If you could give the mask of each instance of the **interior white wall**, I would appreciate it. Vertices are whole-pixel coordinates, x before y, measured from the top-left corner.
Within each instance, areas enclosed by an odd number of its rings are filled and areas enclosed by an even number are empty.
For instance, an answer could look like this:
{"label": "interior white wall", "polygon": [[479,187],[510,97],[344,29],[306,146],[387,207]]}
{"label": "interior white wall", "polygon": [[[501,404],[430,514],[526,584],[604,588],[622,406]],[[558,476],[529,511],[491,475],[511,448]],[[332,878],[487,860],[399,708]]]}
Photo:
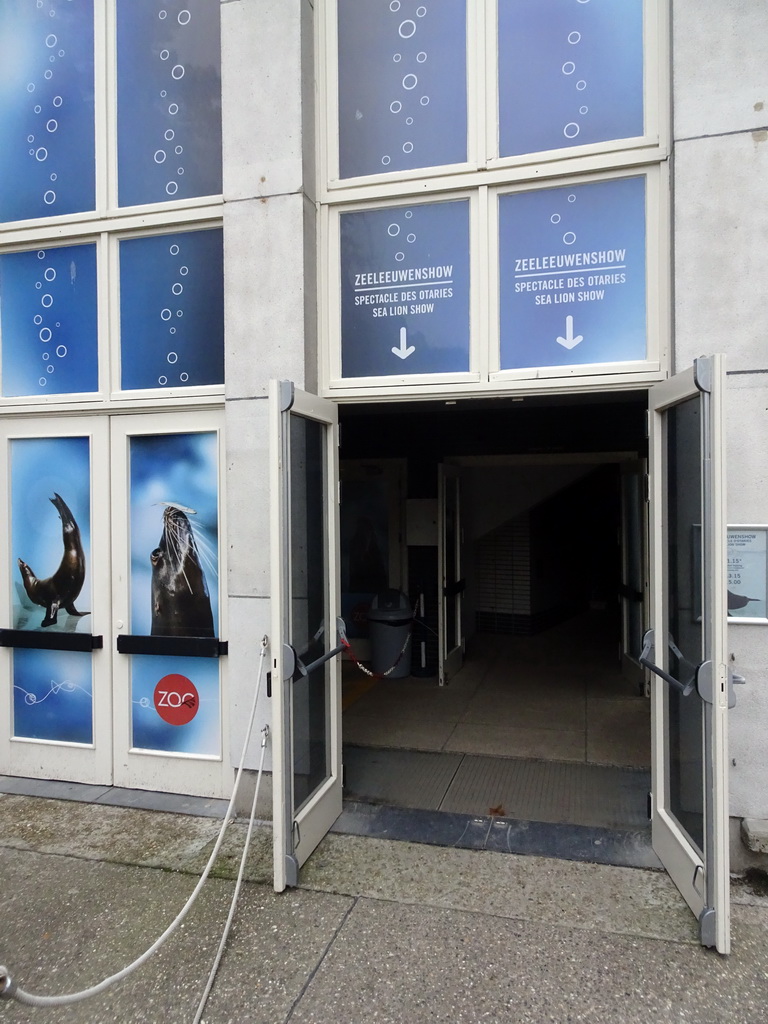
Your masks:
{"label": "interior white wall", "polygon": [[578,463],[569,465],[527,466],[468,467],[462,470],[462,490],[472,518],[472,529],[471,540],[475,540],[518,515],[533,507],[594,469],[594,465]]}
{"label": "interior white wall", "polygon": [[[674,309],[675,366],[683,369],[699,354],[727,352],[728,388],[726,408],[729,523],[768,523],[768,304],[765,300],[768,250],[768,207],[764,199],[768,174],[768,6],[749,0],[673,0],[673,67]],[[730,715],[731,815],[768,818],[768,766],[765,737],[768,727],[768,627],[739,625],[729,627],[729,645],[736,669],[749,678],[746,686],[737,688],[737,705]]]}

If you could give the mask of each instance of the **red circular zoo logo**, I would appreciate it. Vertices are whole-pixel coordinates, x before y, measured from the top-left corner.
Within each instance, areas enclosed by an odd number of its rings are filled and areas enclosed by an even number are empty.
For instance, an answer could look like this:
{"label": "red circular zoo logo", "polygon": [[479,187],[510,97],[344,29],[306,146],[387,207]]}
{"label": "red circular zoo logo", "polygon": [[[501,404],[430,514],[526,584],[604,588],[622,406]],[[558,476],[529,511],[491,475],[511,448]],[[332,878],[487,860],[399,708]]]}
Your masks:
{"label": "red circular zoo logo", "polygon": [[196,715],[199,707],[199,697],[197,689],[190,679],[180,674],[169,674],[162,678],[157,684],[154,691],[154,705],[159,715],[165,722],[176,726],[188,724]]}

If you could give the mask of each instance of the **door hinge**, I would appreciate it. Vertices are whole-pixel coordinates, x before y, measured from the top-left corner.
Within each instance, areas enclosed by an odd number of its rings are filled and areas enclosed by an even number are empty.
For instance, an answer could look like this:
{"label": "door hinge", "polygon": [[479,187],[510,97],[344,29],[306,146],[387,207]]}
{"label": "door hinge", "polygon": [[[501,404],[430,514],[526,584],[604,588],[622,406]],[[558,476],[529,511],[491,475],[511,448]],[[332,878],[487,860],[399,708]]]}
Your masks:
{"label": "door hinge", "polygon": [[716,681],[713,663],[708,660],[700,665],[697,670],[696,683],[698,694],[706,703],[713,705],[717,703],[722,707],[732,708],[736,706],[736,700],[734,686],[746,684],[746,678],[728,667],[721,665]]}
{"label": "door hinge", "polygon": [[286,885],[289,887],[298,887],[299,869],[298,860],[293,854],[286,855],[284,864],[285,868],[285,873]]}
{"label": "door hinge", "polygon": [[694,382],[699,391],[703,393],[711,393],[712,389],[713,375],[713,367],[712,358],[707,356],[704,356],[694,359]]}
{"label": "door hinge", "polygon": [[708,947],[716,947],[716,930],[717,920],[716,909],[709,907],[704,907],[699,918],[699,932],[701,945]]}

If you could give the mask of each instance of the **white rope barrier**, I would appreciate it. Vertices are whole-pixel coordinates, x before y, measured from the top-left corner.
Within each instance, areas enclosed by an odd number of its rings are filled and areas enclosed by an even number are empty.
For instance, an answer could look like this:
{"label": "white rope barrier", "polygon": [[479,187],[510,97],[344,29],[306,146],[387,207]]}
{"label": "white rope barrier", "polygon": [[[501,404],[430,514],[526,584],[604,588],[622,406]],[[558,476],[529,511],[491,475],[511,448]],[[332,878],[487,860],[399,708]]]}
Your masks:
{"label": "white rope barrier", "polygon": [[[36,1007],[62,1006],[82,1001],[100,993],[127,977],[144,964],[167,940],[178,928],[194,904],[218,856],[233,810],[243,771],[248,746],[250,741],[263,674],[264,661],[269,641],[267,635],[262,639],[257,680],[244,743],[233,789],[218,837],[206,866],[195,888],[177,917],[147,951],[126,967],[95,985],[81,991],[57,996],[41,996],[30,993],[18,987],[7,968],[0,965],[0,999],[14,999],[21,1003]],[[261,764],[263,763],[267,732],[263,740]],[[258,790],[253,800],[255,807]],[[259,767],[259,783],[261,776],[261,765]]]}

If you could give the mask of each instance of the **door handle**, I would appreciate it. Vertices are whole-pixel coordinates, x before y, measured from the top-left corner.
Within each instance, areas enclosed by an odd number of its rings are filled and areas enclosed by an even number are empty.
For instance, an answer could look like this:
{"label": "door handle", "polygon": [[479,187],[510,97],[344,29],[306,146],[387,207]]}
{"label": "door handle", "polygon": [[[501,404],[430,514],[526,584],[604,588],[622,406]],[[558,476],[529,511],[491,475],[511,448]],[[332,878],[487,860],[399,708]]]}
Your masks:
{"label": "door handle", "polygon": [[307,665],[304,664],[299,656],[295,654],[295,667],[292,678],[294,682],[302,678],[309,676],[314,670],[344,651],[348,645],[346,634],[346,626],[342,617],[337,617],[336,622],[336,629],[337,635],[340,641],[338,645]]}
{"label": "door handle", "polygon": [[[648,629],[643,638],[643,649],[639,658],[639,663],[680,691],[683,696],[688,696],[693,691],[696,680],[696,670],[694,669],[690,679],[685,684],[656,665],[651,659],[655,656],[655,644],[654,629]],[[669,649],[683,662],[687,661],[675,643],[673,638],[669,635],[668,640]]]}

